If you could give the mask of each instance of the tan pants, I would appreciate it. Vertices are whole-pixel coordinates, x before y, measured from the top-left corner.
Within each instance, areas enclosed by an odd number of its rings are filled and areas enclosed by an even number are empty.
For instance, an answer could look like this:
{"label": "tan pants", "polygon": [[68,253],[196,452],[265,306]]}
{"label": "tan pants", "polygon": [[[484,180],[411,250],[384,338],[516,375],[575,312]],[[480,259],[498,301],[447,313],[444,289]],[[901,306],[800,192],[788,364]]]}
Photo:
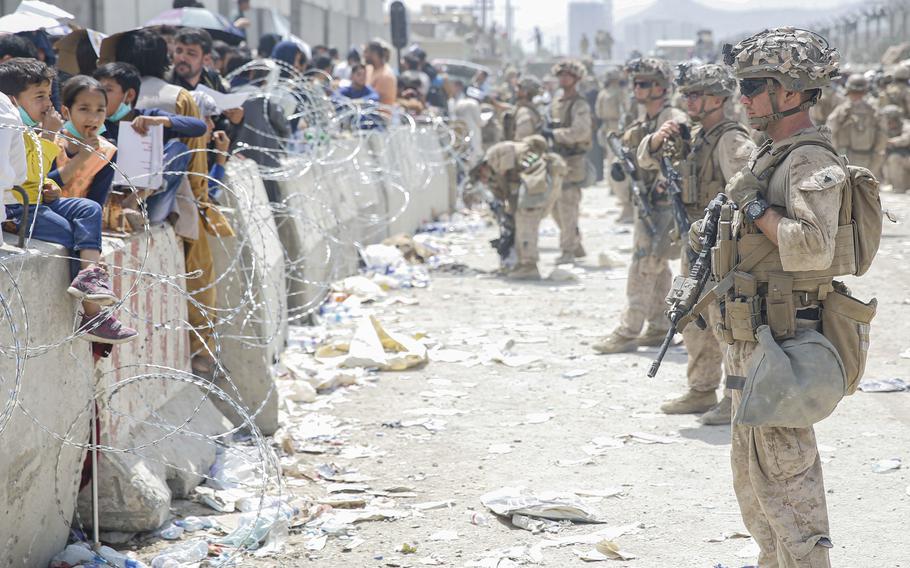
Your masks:
{"label": "tan pants", "polygon": [[637,217],[633,227],[633,257],[629,269],[626,290],[627,304],[622,313],[618,332],[627,337],[636,337],[640,334],[645,323],[652,329],[666,330],[670,326],[665,314],[666,306],[665,299],[670,289],[672,274],[669,263],[673,246],[669,242],[667,231],[673,221],[670,209],[655,209],[655,224],[657,228],[658,242],[650,235],[641,219]]}
{"label": "tan pants", "polygon": [[184,240],[186,273],[191,273],[197,270],[201,271],[201,276],[194,278],[187,278],[186,283],[187,290],[195,301],[203,306],[198,308],[193,302],[188,302],[188,322],[197,332],[190,331],[190,347],[193,354],[202,354],[204,343],[211,350],[215,350],[212,341],[212,332],[210,320],[214,320],[215,316],[207,308],[214,309],[217,304],[217,288],[211,285],[214,281],[213,260],[209,241],[211,237],[207,232],[200,217],[199,237],[195,240]]}
{"label": "tan pants", "polygon": [[[813,428],[748,427],[735,424],[732,428],[731,458],[734,488],[745,525],[761,549],[758,561],[759,568],[830,568],[828,550],[831,546],[822,471]],[[746,376],[753,350],[758,343],[738,342],[728,348],[726,358],[727,371],[732,375]],[[741,398],[741,391],[733,391],[733,409],[737,408]]]}
{"label": "tan pants", "polygon": [[553,216],[560,230],[560,248],[563,253],[573,254],[575,250],[581,246],[581,239],[578,224],[582,194],[579,185],[565,183],[554,205]]}
{"label": "tan pants", "polygon": [[[706,330],[701,330],[693,323],[686,326],[682,333],[688,354],[687,367],[687,380],[689,389],[697,391],[712,391],[717,389],[720,384],[723,374],[722,368],[723,354],[727,345],[722,336],[717,330],[717,324],[722,323],[720,308],[717,303],[712,303],[709,307],[705,319],[708,326]],[[690,267],[684,246],[681,257],[681,274],[688,274]]]}
{"label": "tan pants", "polygon": [[887,154],[883,168],[885,182],[891,184],[895,193],[903,193],[910,189],[910,175],[907,174],[910,169],[910,156],[895,153]]}
{"label": "tan pants", "polygon": [[528,208],[526,209],[518,209],[515,215],[515,246],[519,264],[536,264],[539,259],[538,246],[539,226],[546,212],[546,208]]}

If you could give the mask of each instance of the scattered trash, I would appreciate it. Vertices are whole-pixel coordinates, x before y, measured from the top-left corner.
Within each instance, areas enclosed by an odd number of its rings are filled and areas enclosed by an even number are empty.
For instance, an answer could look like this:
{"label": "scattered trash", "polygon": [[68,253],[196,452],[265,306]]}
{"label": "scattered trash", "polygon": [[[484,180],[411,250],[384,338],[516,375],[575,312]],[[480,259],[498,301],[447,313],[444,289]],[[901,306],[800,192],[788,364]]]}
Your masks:
{"label": "scattered trash", "polygon": [[547,276],[547,280],[555,282],[577,282],[579,279],[579,277],[571,271],[563,268],[556,268]]}
{"label": "scattered trash", "polygon": [[[490,522],[490,518],[486,515],[480,512],[472,511],[467,511],[467,517],[469,522],[474,525],[481,526],[488,526]],[[910,488],[907,489],[910,491]]]}
{"label": "scattered trash", "polygon": [[443,530],[435,533],[429,536],[427,540],[434,541],[452,541],[457,540],[460,538],[456,530]]}
{"label": "scattered trash", "polygon": [[49,568],[69,568],[72,566],[78,566],[85,563],[90,563],[99,560],[88,543],[81,542],[68,545],[65,549],[54,556],[49,564]]}
{"label": "scattered trash", "polygon": [[208,555],[208,545],[206,541],[200,539],[180,543],[169,548],[154,558],[151,564],[151,568],[178,568],[188,563],[195,563],[204,560]]}
{"label": "scattered trash", "polygon": [[858,388],[864,392],[875,392],[879,393],[888,392],[899,392],[910,391],[910,384],[899,378],[892,378],[888,379],[867,379],[861,380]]}
{"label": "scattered trash", "polygon": [[466,361],[474,357],[474,354],[469,352],[455,349],[436,349],[428,353],[429,360],[448,363],[454,363]]}
{"label": "scattered trash", "polygon": [[680,440],[676,439],[643,432],[631,432],[633,433],[618,437],[621,438],[631,440],[646,444],[672,444],[677,442]]}
{"label": "scattered trash", "polygon": [[714,543],[723,542],[727,540],[737,539],[744,538],[751,538],[750,534],[738,531],[731,531],[729,532],[724,532],[721,536],[717,537],[712,537],[705,539],[705,542]]}
{"label": "scattered trash", "polygon": [[487,493],[481,497],[481,503],[495,514],[510,518],[516,514],[555,520],[569,520],[575,522],[597,523],[606,522],[601,519],[601,514],[586,504],[576,494],[548,492],[535,495],[522,488],[504,487],[498,490]]}
{"label": "scattered trash", "polygon": [[609,450],[614,449],[621,448],[625,445],[622,439],[611,437],[599,437],[592,439],[591,443],[584,446],[580,449],[586,454],[593,457],[606,454]]}
{"label": "scattered trash", "polygon": [[598,255],[598,266],[602,268],[611,269],[622,267],[626,265],[625,259],[612,251],[608,251],[602,252]]}
{"label": "scattered trash", "polygon": [[398,551],[404,554],[413,554],[417,552],[417,547],[408,543],[404,543]]}
{"label": "scattered trash", "polygon": [[548,413],[532,413],[525,416],[524,424],[540,424],[545,423],[552,419],[555,415]]}
{"label": "scattered trash", "polygon": [[576,552],[582,560],[590,562],[608,560],[620,560],[624,561],[636,558],[637,557],[625,551],[621,550],[618,544],[611,540],[604,539],[596,544],[594,549],[581,553]]}
{"label": "scattered trash", "polygon": [[446,500],[444,501],[438,501],[419,503],[410,506],[414,509],[424,511],[437,509],[448,508],[454,506],[455,501],[451,500]]}
{"label": "scattered trash", "polygon": [[891,459],[887,459],[881,460],[872,465],[872,471],[875,473],[882,473],[897,470],[901,468],[902,462],[900,458],[893,458]]}
{"label": "scattered trash", "polygon": [[378,368],[385,371],[400,371],[422,365],[427,362],[427,351],[425,346],[417,340],[402,334],[387,331],[374,316],[365,316],[359,323],[350,342],[336,342],[318,347],[316,354],[317,359],[324,361],[334,359],[338,367],[355,367]]}
{"label": "scattered trash", "polygon": [[319,551],[323,549],[327,544],[328,534],[324,534],[307,540],[304,544],[305,550],[315,551]]}
{"label": "scattered trash", "polygon": [[563,378],[577,378],[588,374],[591,371],[584,369],[574,369],[564,372],[562,375]]}
{"label": "scattered trash", "polygon": [[554,539],[547,539],[539,542],[531,547],[527,552],[530,561],[536,563],[541,563],[543,559],[542,551],[546,548],[550,548],[581,544],[586,544],[595,545],[604,540],[608,540],[613,541],[621,536],[637,532],[641,527],[640,523],[631,524],[615,527],[608,527],[586,535],[570,535]]}
{"label": "scattered trash", "polygon": [[535,519],[525,515],[516,514],[511,516],[511,522],[515,527],[530,531],[533,535],[543,532],[550,532],[555,533],[565,526],[557,522],[544,519]]}
{"label": "scattered trash", "polygon": [[158,531],[158,535],[162,538],[166,540],[177,540],[183,535],[184,531],[183,527],[171,524],[166,527]]}
{"label": "scattered trash", "polygon": [[511,453],[513,449],[511,445],[507,444],[493,444],[488,447],[488,453],[495,454],[506,454]]}
{"label": "scattered trash", "polygon": [[756,558],[760,553],[760,547],[756,542],[752,541],[751,542],[736,552],[736,556],[740,558]]}

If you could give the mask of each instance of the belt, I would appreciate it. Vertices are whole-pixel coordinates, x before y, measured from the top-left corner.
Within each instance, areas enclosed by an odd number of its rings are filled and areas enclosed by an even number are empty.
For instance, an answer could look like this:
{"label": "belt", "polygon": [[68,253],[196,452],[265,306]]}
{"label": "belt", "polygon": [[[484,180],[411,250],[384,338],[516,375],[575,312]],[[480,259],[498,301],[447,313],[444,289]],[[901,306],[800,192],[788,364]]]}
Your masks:
{"label": "belt", "polygon": [[812,308],[797,309],[796,314],[796,318],[798,319],[814,321],[820,321],[820,311],[818,307],[814,307]]}

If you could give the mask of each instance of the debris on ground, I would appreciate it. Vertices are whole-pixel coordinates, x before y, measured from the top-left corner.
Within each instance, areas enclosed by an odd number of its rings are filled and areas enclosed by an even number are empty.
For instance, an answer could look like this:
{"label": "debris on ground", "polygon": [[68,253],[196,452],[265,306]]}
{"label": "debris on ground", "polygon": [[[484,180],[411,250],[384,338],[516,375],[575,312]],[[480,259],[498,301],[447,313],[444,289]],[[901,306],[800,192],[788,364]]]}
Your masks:
{"label": "debris on ground", "polygon": [[605,522],[602,518],[601,513],[587,504],[578,496],[572,493],[562,492],[544,492],[536,495],[520,487],[505,487],[485,494],[480,499],[483,505],[499,516],[510,518],[516,514],[552,520],[566,520],[585,523],[600,523]]}
{"label": "debris on ground", "polygon": [[902,465],[902,460],[899,458],[892,458],[890,459],[884,459],[877,462],[872,466],[872,471],[875,473],[883,473],[900,469]]}
{"label": "debris on ground", "polygon": [[903,392],[910,391],[910,384],[902,379],[898,378],[891,378],[887,379],[865,379],[860,381],[859,386],[859,390],[872,393],[895,392]]}

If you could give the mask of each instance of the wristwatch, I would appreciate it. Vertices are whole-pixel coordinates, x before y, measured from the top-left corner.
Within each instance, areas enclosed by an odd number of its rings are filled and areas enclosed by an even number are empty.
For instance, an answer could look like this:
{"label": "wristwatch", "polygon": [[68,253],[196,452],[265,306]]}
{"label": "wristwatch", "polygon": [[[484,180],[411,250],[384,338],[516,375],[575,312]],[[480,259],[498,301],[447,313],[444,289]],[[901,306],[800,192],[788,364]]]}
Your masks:
{"label": "wristwatch", "polygon": [[747,203],[743,208],[744,215],[753,223],[764,215],[764,214],[770,206],[761,196]]}

